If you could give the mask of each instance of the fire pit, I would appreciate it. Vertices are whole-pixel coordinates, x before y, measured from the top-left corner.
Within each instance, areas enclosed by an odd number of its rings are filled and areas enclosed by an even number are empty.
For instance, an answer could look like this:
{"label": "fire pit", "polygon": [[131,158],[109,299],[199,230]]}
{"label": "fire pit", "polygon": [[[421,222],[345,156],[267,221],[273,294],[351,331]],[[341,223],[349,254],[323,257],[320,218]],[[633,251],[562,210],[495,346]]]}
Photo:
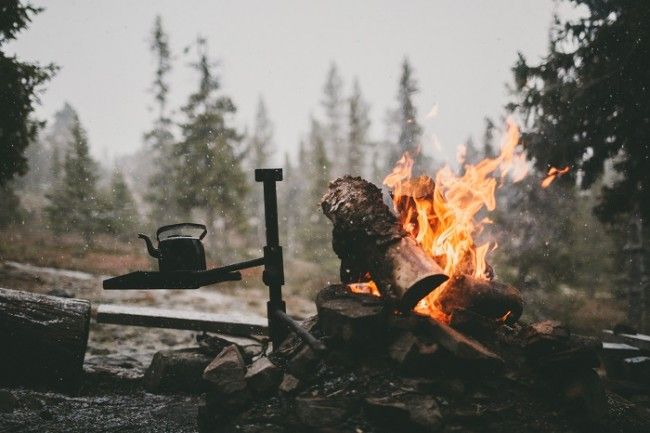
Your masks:
{"label": "fire pit", "polygon": [[474,241],[489,221],[486,217],[476,221],[482,209],[494,210],[496,185],[509,176],[516,182],[526,175],[523,155],[516,150],[520,133],[511,122],[499,156],[466,166],[464,176],[456,176],[447,168],[439,171],[435,178],[410,176],[414,161],[407,152],[384,182],[391,190],[392,210],[384,203],[381,189],[361,178],[345,176],[332,182],[321,201],[324,214],[333,222],[332,247],[341,260],[341,283],[323,288],[316,297],[317,315],[306,320],[299,329],[321,340],[328,349],[317,353],[306,339],[291,334],[272,352],[246,363],[237,345],[227,346],[206,369],[203,377],[212,385],[198,414],[201,431],[438,432],[523,432],[567,432],[579,429],[617,432],[642,430],[647,424],[621,399],[607,394],[596,371],[601,343],[595,339],[575,335],[553,320],[530,324],[520,322],[524,303],[519,290],[496,280],[496,274],[485,258],[496,244]]}

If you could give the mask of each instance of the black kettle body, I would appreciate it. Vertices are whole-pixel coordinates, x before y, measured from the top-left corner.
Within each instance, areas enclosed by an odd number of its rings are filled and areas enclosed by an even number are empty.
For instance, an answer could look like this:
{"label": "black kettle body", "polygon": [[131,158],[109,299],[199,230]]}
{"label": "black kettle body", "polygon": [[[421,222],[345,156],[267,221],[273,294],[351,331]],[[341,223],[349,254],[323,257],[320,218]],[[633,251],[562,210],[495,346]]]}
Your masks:
{"label": "black kettle body", "polygon": [[[138,237],[145,240],[149,254],[158,259],[159,266],[159,270],[163,272],[168,271],[197,271],[206,269],[205,251],[201,241],[207,233],[207,229],[204,225],[192,223],[181,223],[160,227],[156,233],[156,238],[158,242],[158,248],[155,248],[150,238],[143,234],[139,234]],[[200,231],[199,235],[192,235],[198,231]]]}

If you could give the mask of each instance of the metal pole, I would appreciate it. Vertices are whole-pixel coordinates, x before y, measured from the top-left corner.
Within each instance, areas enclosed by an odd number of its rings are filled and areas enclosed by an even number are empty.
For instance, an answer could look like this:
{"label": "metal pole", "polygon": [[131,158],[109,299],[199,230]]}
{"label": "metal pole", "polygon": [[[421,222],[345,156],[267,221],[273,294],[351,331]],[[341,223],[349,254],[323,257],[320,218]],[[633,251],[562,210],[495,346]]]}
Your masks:
{"label": "metal pole", "polygon": [[279,244],[279,237],[276,182],[282,181],[282,169],[255,169],[255,181],[263,183],[266,233],[266,245],[264,249],[264,262],[263,281],[269,288],[269,300],[267,304],[267,313],[269,324],[269,334],[275,350],[288,335],[288,328],[276,314],[277,311],[286,312],[286,305],[282,298],[282,286],[284,282],[282,248]]}

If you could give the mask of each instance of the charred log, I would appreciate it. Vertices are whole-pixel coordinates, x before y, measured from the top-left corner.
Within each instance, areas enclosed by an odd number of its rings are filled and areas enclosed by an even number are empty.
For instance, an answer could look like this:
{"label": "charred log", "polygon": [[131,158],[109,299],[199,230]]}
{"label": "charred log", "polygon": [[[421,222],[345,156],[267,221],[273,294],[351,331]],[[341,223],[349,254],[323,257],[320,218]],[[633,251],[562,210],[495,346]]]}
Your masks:
{"label": "charred log", "polygon": [[437,300],[441,309],[447,314],[451,315],[460,310],[466,310],[491,319],[497,319],[504,318],[507,323],[513,323],[517,321],[523,312],[523,300],[520,292],[512,286],[494,281],[486,280],[464,275],[460,275],[452,278],[440,295]]}
{"label": "charred log", "polygon": [[333,223],[333,248],[345,267],[341,272],[347,283],[368,273],[377,285],[384,298],[402,310],[410,310],[423,298],[447,279],[439,265],[422,250],[410,236],[405,232],[395,216],[383,202],[381,190],[374,185],[358,177],[345,176],[332,182],[321,203],[324,213]]}
{"label": "charred log", "polygon": [[91,307],[88,301],[55,297],[4,289],[0,289],[0,365],[0,385],[25,385],[41,387],[48,387],[69,392],[77,391],[81,383],[83,362],[88,338]]}

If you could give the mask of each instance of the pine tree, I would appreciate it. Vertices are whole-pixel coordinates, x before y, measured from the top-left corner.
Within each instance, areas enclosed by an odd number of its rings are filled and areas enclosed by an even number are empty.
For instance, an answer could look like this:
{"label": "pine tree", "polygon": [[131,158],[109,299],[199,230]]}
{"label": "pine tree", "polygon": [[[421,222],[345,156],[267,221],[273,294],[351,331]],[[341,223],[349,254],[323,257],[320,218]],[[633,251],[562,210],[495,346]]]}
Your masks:
{"label": "pine tree", "polygon": [[52,149],[51,158],[50,176],[53,183],[57,182],[60,178],[61,172],[61,158],[60,151],[58,145]]}
{"label": "pine tree", "polygon": [[246,224],[241,212],[241,204],[245,202],[248,188],[247,179],[242,168],[244,154],[240,150],[242,136],[230,123],[229,118],[236,112],[236,108],[230,98],[218,94],[220,84],[207,55],[206,40],[199,38],[197,45],[199,58],[197,63],[193,65],[199,74],[199,86],[195,93],[191,94],[187,103],[182,109],[186,119],[180,126],[182,138],[174,147],[174,157],[178,161],[173,173],[176,202],[183,213],[189,217],[193,209],[204,211],[208,228],[214,228],[214,222],[218,221],[225,232],[218,237],[224,242],[235,231],[244,229]]}
{"label": "pine tree", "polygon": [[267,167],[274,152],[272,140],[273,140],[273,125],[268,116],[266,105],[263,99],[259,97],[253,132],[248,141],[250,168],[262,168]]}
{"label": "pine tree", "polygon": [[558,183],[574,183],[577,179],[584,190],[590,188],[608,174],[611,181],[602,183],[598,202],[594,210],[601,221],[616,225],[627,219],[628,320],[643,330],[644,326],[650,329],[650,311],[644,299],[648,297],[648,277],[643,245],[644,233],[648,233],[646,221],[650,218],[650,202],[647,198],[650,187],[650,130],[648,126],[650,105],[650,3],[625,0],[573,0],[573,4],[583,10],[579,18],[556,19],[551,29],[549,51],[538,64],[530,64],[521,53],[513,68],[514,100],[507,108],[519,112],[528,121],[523,136],[529,154],[540,171],[545,172],[551,167],[571,166],[571,171],[560,179]]}
{"label": "pine tree", "polygon": [[6,55],[3,48],[6,43],[16,39],[17,34],[26,28],[34,15],[38,14],[42,9],[17,0],[0,1],[0,96],[0,164],[0,187],[5,186],[17,175],[23,175],[27,172],[28,166],[24,153],[26,148],[36,137],[38,131],[44,123],[34,119],[32,115],[38,100],[38,91],[54,74],[57,69],[53,64],[42,66],[37,63],[21,62],[16,56]]}
{"label": "pine tree", "polygon": [[14,190],[13,180],[18,176],[24,176],[29,167],[25,152],[28,146],[35,141],[38,130],[42,128],[44,123],[34,118],[33,112],[39,101],[38,95],[44,84],[56,73],[57,67],[52,64],[43,66],[37,63],[23,62],[14,55],[5,54],[4,45],[16,39],[18,33],[26,29],[33,16],[39,13],[42,9],[18,0],[0,1],[0,204],[0,227],[17,220],[20,215],[19,207],[20,201]]}
{"label": "pine tree", "polygon": [[171,70],[171,55],[168,36],[163,27],[161,16],[157,16],[154,23],[150,47],[155,59],[156,67],[154,81],[151,89],[156,104],[157,116],[152,129],[145,134],[146,149],[153,154],[153,169],[148,181],[149,188],[145,196],[146,201],[150,204],[149,218],[153,225],[162,225],[175,222],[179,217],[179,212],[175,199],[174,183],[170,181],[169,173],[173,171],[176,162],[173,155],[173,149],[174,137],[172,131],[172,124],[167,106],[169,89],[168,76]]}
{"label": "pine tree", "polygon": [[323,130],[323,136],[328,157],[331,162],[331,169],[334,176],[342,174],[346,166],[345,157],[348,155],[344,148],[345,146],[343,134],[344,110],[345,102],[343,96],[343,81],[339,74],[338,69],[335,63],[331,63],[323,89],[323,98],[321,102],[325,113],[325,119],[324,126],[320,126]]}
{"label": "pine tree", "polygon": [[299,184],[300,180],[296,175],[294,168],[288,153],[285,153],[283,168],[283,172],[284,182],[278,187],[278,196],[280,224],[281,245],[283,245],[285,250],[285,256],[292,259],[295,255],[295,228],[299,218],[298,213],[300,206],[296,205],[300,203],[300,193]]}
{"label": "pine tree", "polygon": [[399,84],[398,97],[398,120],[400,129],[397,148],[393,154],[392,164],[405,152],[415,153],[419,147],[422,130],[421,126],[417,123],[417,111],[412,101],[412,96],[418,92],[417,84],[415,80],[412,76],[412,68],[409,63],[408,59],[404,59],[402,66],[402,72]]}
{"label": "pine tree", "polygon": [[301,222],[302,230],[302,250],[305,257],[314,261],[319,261],[329,255],[331,240],[331,229],[320,208],[320,201],[328,186],[330,179],[330,163],[325,146],[325,135],[322,125],[316,120],[312,118],[308,144],[310,149],[307,155],[311,163],[308,178],[308,184],[303,205],[307,211],[305,217]]}
{"label": "pine tree", "polygon": [[485,128],[483,138],[482,146],[482,150],[483,158],[494,158],[496,155],[496,151],[494,147],[494,136],[495,124],[489,117],[485,117]]}
{"label": "pine tree", "polygon": [[49,176],[49,183],[52,184],[60,180],[63,162],[62,159],[65,154],[65,150],[72,139],[71,134],[77,115],[73,107],[67,101],[61,109],[54,114],[54,120],[45,132],[44,140],[47,148],[45,153],[50,157]]}
{"label": "pine tree", "polygon": [[54,185],[51,193],[46,195],[49,203],[45,210],[51,227],[56,233],[69,232],[76,232],[81,234],[87,246],[92,244],[92,240],[95,230],[102,229],[96,205],[97,191],[97,165],[90,155],[86,133],[76,113],[71,130],[71,140],[68,144],[63,164],[62,181]]}
{"label": "pine tree", "polygon": [[368,117],[368,105],[363,99],[358,81],[359,80],[355,80],[351,97],[349,98],[348,123],[348,148],[347,165],[346,170],[348,175],[359,176],[364,174],[364,160],[368,159],[367,153],[368,147],[368,130],[370,126],[370,121]]}
{"label": "pine tree", "polygon": [[139,225],[139,216],[134,198],[126,182],[123,174],[120,170],[116,169],[113,174],[110,185],[108,221],[107,222],[107,227],[110,232],[125,238],[129,238]]}
{"label": "pine tree", "polygon": [[249,195],[247,209],[252,216],[252,221],[253,225],[256,229],[257,238],[251,240],[253,245],[259,245],[260,240],[263,239],[265,233],[264,220],[264,203],[258,190],[260,186],[255,184],[252,174],[256,168],[263,168],[268,167],[274,150],[272,141],[273,137],[273,125],[269,118],[264,100],[260,97],[258,101],[258,105],[252,133],[247,141],[248,162],[247,166],[251,185],[251,190],[257,193]]}

